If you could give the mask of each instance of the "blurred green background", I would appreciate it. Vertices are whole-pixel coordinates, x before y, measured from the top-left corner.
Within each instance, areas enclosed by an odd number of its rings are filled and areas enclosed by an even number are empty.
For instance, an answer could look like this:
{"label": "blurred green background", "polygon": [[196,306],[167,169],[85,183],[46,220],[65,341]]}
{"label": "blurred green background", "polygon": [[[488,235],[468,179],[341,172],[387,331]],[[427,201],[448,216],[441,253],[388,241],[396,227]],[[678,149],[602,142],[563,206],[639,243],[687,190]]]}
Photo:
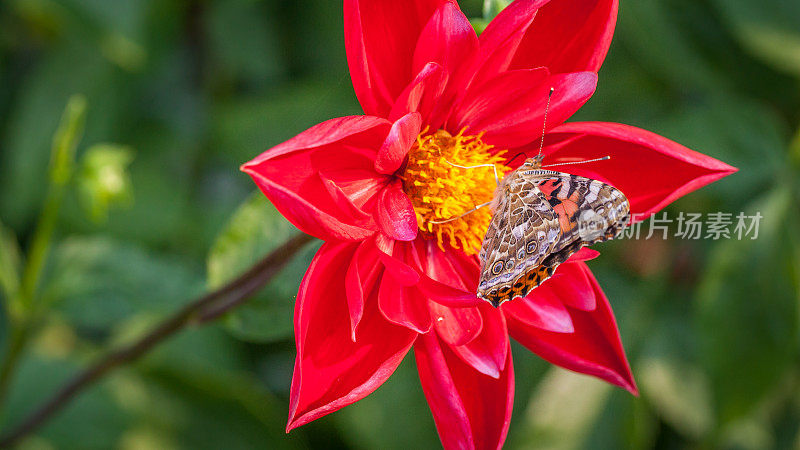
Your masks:
{"label": "blurred green background", "polygon": [[[88,101],[86,132],[78,148],[79,176],[67,191],[40,292],[47,311],[23,357],[0,420],[6,428],[47,397],[58,384],[112,346],[128,342],[207,287],[220,285],[292,235],[294,229],[272,210],[237,167],[260,152],[327,118],[361,113],[351,87],[345,59],[340,0],[219,0],[3,0],[0,4],[0,213],[7,250],[16,235],[25,254],[47,189],[51,140],[70,95],[81,92]],[[740,168],[740,172],[672,204],[667,212],[761,212],[764,217],[758,240],[647,240],[610,242],[598,248],[605,254],[590,264],[612,302],[642,396],[637,398],[601,382],[553,368],[517,345],[514,351],[517,393],[507,448],[535,449],[606,448],[719,448],[742,449],[800,448],[799,269],[800,125],[800,2],[793,0],[622,0],[617,31],[595,95],[574,119],[624,122],[649,129]],[[292,304],[300,278],[318,244],[311,244],[254,300],[218,323],[185,331],[142,360],[110,375],[21,445],[31,449],[435,448],[440,445],[410,355],[389,382],[366,400],[284,435],[294,351],[291,333]],[[482,15],[480,0],[460,2],[470,18]],[[0,348],[6,348],[7,315],[0,320]]]}

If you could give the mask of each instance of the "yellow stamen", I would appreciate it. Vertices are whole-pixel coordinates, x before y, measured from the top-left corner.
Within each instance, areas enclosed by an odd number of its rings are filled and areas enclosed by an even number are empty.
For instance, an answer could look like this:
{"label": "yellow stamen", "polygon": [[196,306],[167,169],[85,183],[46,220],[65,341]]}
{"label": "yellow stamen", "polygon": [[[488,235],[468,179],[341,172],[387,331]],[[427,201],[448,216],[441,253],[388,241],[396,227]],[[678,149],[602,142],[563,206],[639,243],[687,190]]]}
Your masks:
{"label": "yellow stamen", "polygon": [[453,165],[468,167],[485,164],[493,164],[497,169],[500,178],[511,169],[503,164],[505,150],[492,153],[493,146],[482,142],[482,135],[464,135],[464,130],[454,137],[443,129],[429,135],[427,128],[418,137],[408,156],[408,163],[402,177],[405,191],[413,203],[418,225],[424,237],[435,238],[439,247],[443,250],[445,242],[453,248],[461,248],[466,254],[477,254],[491,219],[491,213],[488,208],[482,208],[457,219],[444,223],[432,223],[455,218],[480,205],[492,200],[496,186],[494,171],[491,167],[483,167],[464,169]]}

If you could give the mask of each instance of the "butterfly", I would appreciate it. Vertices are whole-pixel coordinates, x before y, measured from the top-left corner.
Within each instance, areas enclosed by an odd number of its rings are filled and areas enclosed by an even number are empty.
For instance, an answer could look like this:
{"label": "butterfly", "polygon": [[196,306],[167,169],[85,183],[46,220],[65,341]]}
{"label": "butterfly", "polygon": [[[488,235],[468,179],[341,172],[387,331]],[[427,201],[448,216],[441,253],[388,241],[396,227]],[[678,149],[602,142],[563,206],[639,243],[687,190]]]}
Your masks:
{"label": "butterfly", "polygon": [[552,276],[558,266],[583,247],[615,238],[629,222],[630,204],[620,190],[596,180],[541,168],[542,155],[528,159],[517,169],[511,172],[500,181],[491,206],[494,212],[479,255],[481,273],[477,295],[497,307],[506,301],[525,296],[533,289]]}

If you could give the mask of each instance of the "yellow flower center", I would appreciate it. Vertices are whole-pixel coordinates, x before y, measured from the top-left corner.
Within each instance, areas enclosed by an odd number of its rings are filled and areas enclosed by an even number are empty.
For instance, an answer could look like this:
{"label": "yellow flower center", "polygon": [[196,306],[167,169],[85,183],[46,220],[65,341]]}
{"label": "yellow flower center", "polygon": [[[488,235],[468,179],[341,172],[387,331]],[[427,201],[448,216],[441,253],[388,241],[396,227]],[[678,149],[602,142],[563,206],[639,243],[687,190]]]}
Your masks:
{"label": "yellow flower center", "polygon": [[424,237],[435,240],[443,251],[445,243],[470,255],[478,253],[491,219],[491,212],[487,206],[465,215],[469,211],[492,200],[496,186],[495,172],[491,166],[495,167],[500,178],[511,169],[503,164],[505,150],[492,153],[493,146],[482,142],[482,135],[464,135],[464,130],[455,137],[443,130],[429,134],[427,128],[418,136],[417,141],[408,154],[408,163],[402,176],[405,191],[413,203],[418,225]]}

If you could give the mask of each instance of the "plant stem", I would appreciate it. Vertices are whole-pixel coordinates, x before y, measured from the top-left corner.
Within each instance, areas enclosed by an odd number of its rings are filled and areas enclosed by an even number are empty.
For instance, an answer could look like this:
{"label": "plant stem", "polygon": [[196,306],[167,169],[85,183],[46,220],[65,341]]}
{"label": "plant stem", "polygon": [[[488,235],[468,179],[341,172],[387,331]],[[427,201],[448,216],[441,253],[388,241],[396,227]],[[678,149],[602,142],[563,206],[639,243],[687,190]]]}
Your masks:
{"label": "plant stem", "polygon": [[53,139],[49,178],[49,188],[27,257],[27,261],[22,276],[20,295],[24,308],[29,309],[34,299],[39,281],[49,250],[61,205],[69,182],[74,171],[75,159],[75,153],[83,131],[86,111],[86,100],[81,96],[76,95],[70,98]]}
{"label": "plant stem", "polygon": [[193,301],[161,322],[148,333],[135,342],[109,354],[75,376],[60,388],[55,394],[9,432],[0,438],[0,448],[10,447],[21,438],[32,432],[65,406],[77,395],[92,385],[115,368],[134,361],[167,338],[191,325],[206,322],[198,320],[204,313],[212,310],[215,318],[241,304],[276,275],[300,249],[313,239],[309,236],[302,234],[291,239],[251,267],[248,271],[226,285]]}
{"label": "plant stem", "polygon": [[23,272],[18,295],[10,299],[9,318],[9,345],[0,366],[0,410],[2,410],[6,394],[13,379],[14,372],[26,345],[30,332],[28,328],[35,320],[36,308],[35,299],[39,282],[51,245],[62,201],[74,170],[75,152],[82,133],[85,120],[86,100],[81,96],[77,95],[70,98],[53,139],[50,167],[48,192],[36,228]]}

